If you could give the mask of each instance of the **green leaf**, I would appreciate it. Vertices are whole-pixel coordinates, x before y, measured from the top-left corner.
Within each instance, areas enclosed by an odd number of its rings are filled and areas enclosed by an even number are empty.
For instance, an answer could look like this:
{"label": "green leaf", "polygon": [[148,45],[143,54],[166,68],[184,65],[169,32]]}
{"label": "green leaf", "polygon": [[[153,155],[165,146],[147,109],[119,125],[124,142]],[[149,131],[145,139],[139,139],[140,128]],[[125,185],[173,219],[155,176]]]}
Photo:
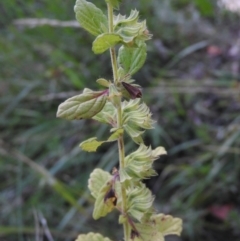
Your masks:
{"label": "green leaf", "polygon": [[109,173],[101,169],[97,168],[96,170],[95,168],[93,172],[92,172],[88,181],[88,187],[90,191],[92,196],[96,199],[98,197],[99,193],[99,192],[103,187],[106,183],[110,181],[112,177]]}
{"label": "green leaf", "polygon": [[99,192],[99,193],[96,199],[94,206],[93,214],[93,218],[96,220],[107,215],[109,213],[115,208],[114,202],[110,199],[109,198],[106,202],[105,199],[105,197],[108,192],[112,189],[112,184],[110,181],[106,183]]}
{"label": "green leaf", "polygon": [[122,103],[123,115],[123,126],[126,131],[137,144],[141,143],[142,139],[140,136],[144,133],[144,129],[149,129],[153,128],[153,124],[154,122],[151,118],[151,113],[148,107],[145,103],[140,103],[141,99],[134,99],[136,100],[125,101]]}
{"label": "green leaf", "polygon": [[99,146],[100,146],[106,141],[97,141],[97,138],[95,137],[88,139],[81,143],[80,146],[82,150],[89,152],[95,152]]}
{"label": "green leaf", "polygon": [[147,215],[152,212],[152,209],[151,209],[154,198],[153,197],[150,190],[142,183],[140,183],[139,186],[134,187],[127,190],[127,213],[135,219],[141,222],[143,218]]}
{"label": "green leaf", "polygon": [[99,8],[97,8],[94,4],[84,0],[77,0],[75,7],[74,5],[74,10],[76,14],[76,18],[82,27],[90,33],[96,36],[105,32],[108,27],[108,22],[107,18]]}
{"label": "green leaf", "polygon": [[78,238],[74,241],[111,241],[110,239],[102,236],[101,234],[97,233],[91,233],[93,232],[86,234],[82,234],[78,236]]}
{"label": "green leaf", "polygon": [[128,44],[134,44],[133,41],[138,44],[138,41],[145,41],[151,38],[151,36],[147,30],[146,21],[138,21],[139,17],[139,12],[136,10],[132,10],[129,17],[124,16],[120,14],[116,16],[114,16],[114,32],[120,35],[125,43]]}
{"label": "green leaf", "polygon": [[121,42],[122,40],[121,36],[117,35],[119,34],[106,33],[98,36],[93,43],[93,45],[92,49],[95,54],[100,54],[104,52],[110,48]]}
{"label": "green leaf", "polygon": [[125,15],[118,14],[117,16],[114,16],[114,25],[115,29],[118,25],[132,25],[136,23],[137,23],[139,16],[139,10],[138,12],[135,8],[135,10],[131,10],[131,12],[128,18],[127,19]]}
{"label": "green leaf", "polygon": [[154,150],[153,151],[151,147],[148,147],[143,144],[141,144],[137,150],[129,155],[125,157],[125,167],[119,170],[119,173],[121,182],[123,182],[126,180],[132,180],[130,179],[139,180],[148,178],[157,174],[153,168],[152,169],[153,161],[157,159],[158,159],[160,155],[166,154],[166,152],[164,148],[163,147],[159,147]]}
{"label": "green leaf", "polygon": [[94,219],[98,219],[105,216],[115,208],[115,206],[114,201],[110,198],[106,200],[105,199],[105,198],[107,194],[112,188],[112,176],[107,172],[100,169],[95,169],[91,174],[88,182],[88,186],[92,195],[96,200],[94,206],[93,217]]}
{"label": "green leaf", "polygon": [[136,227],[139,232],[139,236],[134,238],[134,241],[165,241],[163,234],[160,232],[158,232],[155,226],[156,225],[144,224],[137,224],[139,223],[135,224]]}
{"label": "green leaf", "polygon": [[147,44],[143,43],[138,47],[132,47],[122,46],[119,50],[118,61],[119,65],[121,65],[125,71],[126,74],[128,74],[132,75],[138,71],[143,65],[146,59],[147,54],[146,51],[146,45]]}
{"label": "green leaf", "polygon": [[103,109],[96,115],[92,118],[102,123],[109,124],[114,127],[118,126],[117,125],[117,113],[116,109],[111,102],[107,102]]}
{"label": "green leaf", "polygon": [[98,141],[96,137],[91,138],[87,140],[86,140],[80,144],[80,146],[82,149],[82,150],[90,152],[95,152],[99,146],[101,146],[103,143],[116,141],[123,133],[125,131],[122,129],[118,129],[105,141]]}
{"label": "green leaf", "polygon": [[180,236],[180,235],[182,231],[182,220],[179,218],[175,218],[169,215],[159,214],[155,215],[154,214],[151,218],[151,222],[157,223],[156,224],[157,228],[159,232],[161,232],[164,236],[169,235],[176,235]]}
{"label": "green leaf", "polygon": [[117,129],[108,139],[108,142],[113,141],[119,140],[118,139],[122,134],[123,136],[124,130],[120,128],[121,129]]}
{"label": "green leaf", "polygon": [[114,8],[118,9],[119,5],[122,1],[123,0],[105,0],[107,4],[108,3],[111,4],[113,8]]}
{"label": "green leaf", "polygon": [[182,230],[182,220],[178,218],[173,218],[173,217],[169,215],[159,214],[154,214],[156,215],[152,215],[150,219],[145,222],[141,223],[136,223],[135,226],[139,234],[138,237],[134,238],[134,241],[164,241],[165,239],[164,237],[168,235],[180,235],[180,234]]}
{"label": "green leaf", "polygon": [[70,120],[79,119],[87,119],[92,117],[102,110],[106,102],[107,98],[107,97],[104,91],[92,91],[88,89],[84,89],[83,93],[79,95],[72,97],[68,99],[64,102],[59,105],[57,113],[57,117],[66,119]]}
{"label": "green leaf", "polygon": [[98,78],[96,82],[100,85],[105,87],[109,87],[109,86],[111,83],[105,79],[104,78],[100,78],[99,80]]}

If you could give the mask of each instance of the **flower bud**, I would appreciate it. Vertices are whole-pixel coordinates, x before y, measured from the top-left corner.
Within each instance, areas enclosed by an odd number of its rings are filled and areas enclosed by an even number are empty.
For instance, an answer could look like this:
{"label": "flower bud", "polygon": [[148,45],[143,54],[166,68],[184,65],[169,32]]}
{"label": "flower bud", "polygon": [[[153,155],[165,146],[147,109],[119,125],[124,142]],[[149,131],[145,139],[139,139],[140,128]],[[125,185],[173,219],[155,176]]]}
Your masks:
{"label": "flower bud", "polygon": [[133,85],[129,84],[125,82],[122,82],[122,84],[123,86],[130,95],[130,98],[133,99],[140,98],[142,97],[142,93],[140,89]]}

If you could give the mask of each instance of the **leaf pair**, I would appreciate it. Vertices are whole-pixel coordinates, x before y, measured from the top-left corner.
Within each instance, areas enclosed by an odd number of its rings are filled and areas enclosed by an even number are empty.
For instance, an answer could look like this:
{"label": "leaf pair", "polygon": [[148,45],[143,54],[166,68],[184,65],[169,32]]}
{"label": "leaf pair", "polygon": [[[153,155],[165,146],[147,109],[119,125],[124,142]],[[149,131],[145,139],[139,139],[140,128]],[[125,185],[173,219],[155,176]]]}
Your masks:
{"label": "leaf pair", "polygon": [[[143,133],[145,129],[149,129],[153,128],[154,121],[151,118],[151,113],[149,109],[145,103],[140,103],[140,99],[133,99],[135,100],[131,100],[128,102],[126,101],[122,102],[122,108],[123,116],[122,114],[123,122],[123,128],[137,144],[139,144],[143,143],[142,137],[141,136]],[[97,114],[92,118],[99,121],[103,123],[107,123],[113,126],[114,127],[116,127],[117,119],[117,112],[113,105],[109,102],[107,102],[103,109]]]}
{"label": "leaf pair", "polygon": [[[180,235],[182,228],[182,220],[178,218],[174,218],[170,215],[158,214],[153,214],[152,207],[153,198],[149,189],[144,184],[140,183],[134,187],[129,187],[127,190],[127,213],[132,220],[131,223],[132,230],[129,230],[129,237],[134,236],[131,240],[138,241],[164,241],[164,237],[167,235]],[[107,172],[100,169],[95,169],[91,174],[89,179],[88,186],[92,195],[96,200],[93,215],[94,219],[98,219],[105,216],[115,208],[116,202],[110,197],[117,197],[118,193],[120,193],[120,186],[118,181],[114,182],[114,177]],[[90,233],[86,235],[80,235],[76,241],[109,241],[109,239],[105,238],[98,234]],[[121,199],[117,204],[120,209],[121,207]],[[113,195],[108,195],[110,190],[113,190]]]}
{"label": "leaf pair", "polygon": [[[105,216],[113,210],[116,206],[121,210],[121,201],[122,203],[121,194],[121,185],[119,181],[115,177],[111,175],[107,172],[100,169],[95,169],[91,174],[88,182],[88,186],[92,195],[96,200],[94,205],[93,218],[98,219]],[[146,214],[150,213],[151,208],[153,200],[153,195],[152,197],[151,192],[144,184],[140,183],[134,187],[129,187],[127,191],[127,209],[126,211],[129,216],[135,220],[141,221]]]}

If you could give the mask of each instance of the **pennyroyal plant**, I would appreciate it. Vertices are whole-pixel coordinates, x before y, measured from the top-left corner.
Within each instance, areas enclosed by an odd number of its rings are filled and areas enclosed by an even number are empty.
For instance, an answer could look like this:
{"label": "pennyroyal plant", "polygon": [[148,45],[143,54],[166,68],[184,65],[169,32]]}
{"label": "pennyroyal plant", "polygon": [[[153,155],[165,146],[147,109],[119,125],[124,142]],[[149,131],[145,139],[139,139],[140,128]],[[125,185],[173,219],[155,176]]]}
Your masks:
{"label": "pennyroyal plant", "polygon": [[[88,186],[92,195],[95,199],[93,218],[98,219],[115,210],[119,212],[119,223],[123,225],[125,241],[164,241],[164,236],[171,234],[181,235],[182,221],[169,215],[157,214],[153,207],[154,198],[150,190],[141,181],[157,174],[152,167],[154,161],[167,153],[163,147],[152,148],[145,146],[142,135],[146,129],[152,129],[154,122],[151,117],[151,113],[147,105],[141,101],[142,94],[139,86],[132,77],[143,65],[146,59],[147,51],[145,42],[151,38],[145,21],[139,21],[139,11],[133,9],[128,17],[119,14],[115,15],[113,9],[118,10],[121,0],[105,0],[107,5],[107,16],[97,7],[93,3],[83,0],[77,0],[74,9],[78,21],[83,28],[95,37],[92,47],[94,54],[100,54],[110,50],[113,79],[109,80],[101,78],[96,81],[106,90],[96,91],[85,88],[81,94],[68,99],[59,106],[56,116],[70,120],[91,119],[110,125],[110,134],[107,140],[98,140],[94,137],[84,141],[79,145],[84,151],[95,152],[99,146],[106,142],[118,142],[119,160],[119,168],[114,168],[111,174],[98,168],[91,173]],[[99,233],[91,233],[78,236],[77,241],[110,241]],[[124,139],[125,134],[129,135],[134,142],[140,147],[125,157]]]}

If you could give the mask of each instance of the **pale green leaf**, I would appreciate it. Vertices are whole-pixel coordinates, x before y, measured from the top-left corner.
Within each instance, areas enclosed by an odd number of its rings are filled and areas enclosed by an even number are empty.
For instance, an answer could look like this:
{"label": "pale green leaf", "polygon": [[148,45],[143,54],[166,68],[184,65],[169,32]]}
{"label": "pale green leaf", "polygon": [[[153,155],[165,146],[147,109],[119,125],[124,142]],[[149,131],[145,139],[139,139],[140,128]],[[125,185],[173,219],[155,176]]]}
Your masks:
{"label": "pale green leaf", "polygon": [[117,129],[107,140],[103,141],[98,141],[96,137],[91,138],[84,141],[80,144],[81,149],[88,152],[95,152],[99,146],[101,146],[103,143],[116,141],[123,133],[125,131],[122,129]]}
{"label": "pale green leaf", "polygon": [[96,82],[102,86],[107,87],[109,87],[110,83],[110,82],[103,78],[100,78],[99,80],[98,78]]}
{"label": "pale green leaf", "polygon": [[117,113],[116,109],[111,102],[107,102],[103,109],[96,115],[92,118],[102,123],[109,124],[114,127],[118,126],[117,125]]}
{"label": "pale green leaf", "polygon": [[81,26],[90,33],[94,35],[94,36],[98,36],[100,34],[104,33],[107,28],[108,30],[108,22],[107,18],[100,9],[96,7],[93,3],[83,0],[77,0],[75,7],[74,5],[74,10],[76,14],[76,17]]}
{"label": "pale green leaf", "polygon": [[91,233],[93,232],[86,234],[82,234],[78,236],[78,238],[74,241],[111,241],[110,239],[102,236],[101,234],[97,233]]}
{"label": "pale green leaf", "polygon": [[111,180],[112,176],[107,172],[101,169],[97,168],[96,170],[95,168],[93,172],[92,172],[88,181],[88,187],[90,191],[92,196],[96,199],[97,198],[100,191],[104,186],[105,184]]}
{"label": "pale green leaf", "polygon": [[105,142],[103,141],[97,141],[97,138],[95,137],[93,138],[89,138],[91,139],[86,140],[80,144],[81,149],[88,152],[95,152],[99,146],[100,146]]}
{"label": "pale green leaf", "polygon": [[114,16],[114,32],[118,34],[122,37],[122,41],[126,43],[127,44],[137,44],[137,46],[139,42],[145,41],[151,38],[151,36],[148,32],[146,25],[146,21],[138,21],[139,17],[139,12],[136,10],[132,10],[129,17],[124,16],[120,14],[116,16]]}
{"label": "pale green leaf", "polygon": [[102,110],[106,102],[107,98],[107,97],[103,92],[99,91],[94,91],[86,90],[85,88],[85,90],[82,94],[72,97],[68,99],[64,102],[59,105],[57,113],[57,117],[66,119],[70,120],[79,119],[87,119],[92,117]]}
{"label": "pale green leaf", "polygon": [[154,199],[152,195],[150,190],[147,188],[146,188],[145,184],[141,183],[140,182],[139,186],[133,187],[127,190],[127,213],[132,217],[140,222],[141,222],[145,215],[149,215],[152,211],[151,207]]}
{"label": "pale green leaf", "polygon": [[110,48],[116,45],[122,41],[122,38],[117,34],[106,33],[98,36],[93,43],[93,45],[92,49],[95,54],[100,54],[104,52]]}
{"label": "pale green leaf", "polygon": [[108,142],[112,141],[116,141],[122,134],[123,136],[124,130],[120,128],[121,129],[117,129],[108,139]]}
{"label": "pale green leaf", "polygon": [[137,236],[139,237],[134,238],[134,241],[165,241],[165,236],[170,235],[180,235],[182,230],[182,220],[178,218],[175,218],[169,215],[159,214],[153,214],[149,220],[144,220],[144,222],[140,223],[136,223],[135,226],[139,235]]}
{"label": "pale green leaf", "polygon": [[131,47],[123,46],[119,49],[118,62],[123,68],[124,69],[126,74],[128,74],[132,75],[138,71],[143,65],[146,59],[147,54],[146,53],[146,44],[144,43],[138,47]]}
{"label": "pale green leaf", "polygon": [[151,147],[148,147],[143,144],[141,144],[138,149],[134,152],[125,157],[125,164],[124,168],[120,169],[119,172],[121,182],[123,182],[126,180],[132,180],[130,179],[139,180],[148,178],[157,174],[153,168],[152,169],[153,161],[154,161],[159,158],[160,155],[166,154],[166,152],[164,148],[163,147],[159,147],[153,150],[152,149]]}
{"label": "pale green leaf", "polygon": [[94,219],[98,219],[105,216],[115,208],[114,201],[110,198],[106,200],[105,199],[105,198],[107,194],[112,188],[112,176],[107,172],[100,169],[95,169],[91,174],[88,182],[88,186],[92,195],[96,200],[94,206],[93,217]]}
{"label": "pale green leaf", "polygon": [[134,241],[165,241],[163,234],[160,232],[158,232],[154,224],[152,224],[152,225],[148,223],[146,224],[141,224],[137,223],[135,225],[140,235],[139,236],[134,238]]}
{"label": "pale green leaf", "polygon": [[176,235],[180,236],[180,235],[182,231],[182,220],[179,218],[175,218],[170,215],[159,214],[151,216],[151,221],[157,224],[156,225],[156,226],[159,232],[161,232],[164,236],[169,235]]}
{"label": "pale green leaf", "polygon": [[134,241],[165,241],[165,239],[162,233],[159,232],[154,228],[151,227],[153,226],[147,225],[136,224],[136,227],[139,231],[140,229],[140,236],[135,238]]}
{"label": "pale green leaf", "polygon": [[152,150],[152,156],[156,158],[154,159],[158,159],[159,157],[159,156],[168,154],[167,153],[167,152],[164,147],[160,146],[156,148],[157,149]]}
{"label": "pale green leaf", "polygon": [[107,182],[102,188],[99,192],[94,205],[93,216],[94,219],[96,220],[107,215],[109,213],[115,208],[114,202],[110,199],[109,199],[106,201],[104,200],[107,193],[111,190],[112,186],[112,184],[111,182]]}
{"label": "pale green leaf", "polygon": [[136,136],[136,137],[130,135],[132,139],[135,143],[139,145],[143,143],[144,143],[143,139],[141,135]]}
{"label": "pale green leaf", "polygon": [[149,129],[153,128],[153,124],[154,122],[151,118],[151,113],[148,107],[145,103],[140,103],[141,100],[138,97],[138,99],[127,101],[129,102],[125,101],[122,103],[123,115],[123,126],[126,131],[137,144],[142,141],[141,137],[140,137],[143,133],[145,129]]}
{"label": "pale green leaf", "polygon": [[134,24],[136,25],[132,25],[122,26],[115,31],[118,35],[122,37],[123,42],[127,43],[125,44],[130,44],[135,39],[139,36],[139,37],[141,36],[140,33],[144,31],[143,30],[145,27],[145,22],[141,22],[139,23]]}
{"label": "pale green leaf", "polygon": [[114,16],[114,27],[117,27],[119,25],[131,25],[137,22],[139,17],[139,10],[138,12],[135,8],[135,10],[131,10],[131,12],[128,18],[126,18],[126,16],[119,14],[116,16]]}

